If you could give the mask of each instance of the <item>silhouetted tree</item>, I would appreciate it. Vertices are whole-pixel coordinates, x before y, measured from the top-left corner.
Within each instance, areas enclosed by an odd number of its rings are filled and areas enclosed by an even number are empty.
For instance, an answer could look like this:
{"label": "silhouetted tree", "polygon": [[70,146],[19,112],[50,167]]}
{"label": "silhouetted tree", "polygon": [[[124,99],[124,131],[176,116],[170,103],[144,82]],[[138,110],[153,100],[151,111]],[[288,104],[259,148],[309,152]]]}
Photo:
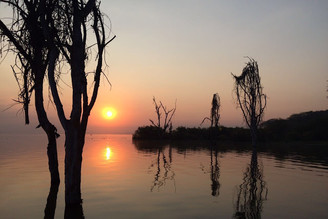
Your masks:
{"label": "silhouetted tree", "polygon": [[[116,37],[109,39],[106,33],[106,27],[104,23],[104,17],[99,8],[101,2],[94,0],[85,1],[81,0],[64,1],[44,0],[29,1],[9,0],[0,0],[0,2],[7,3],[13,10],[14,16],[11,24],[7,25],[0,21],[1,38],[3,43],[8,40],[8,51],[12,51],[17,55],[15,65],[19,69],[23,79],[22,93],[21,98],[24,105],[25,115],[28,114],[29,93],[35,91],[35,106],[40,125],[48,135],[48,156],[50,145],[56,149],[57,130],[49,121],[43,103],[43,83],[47,72],[52,98],[57,110],[57,114],[65,133],[65,198],[66,204],[78,204],[82,202],[81,195],[81,175],[82,153],[85,140],[85,135],[89,116],[97,97],[102,70],[105,47]],[[70,69],[72,88],[72,108],[69,119],[67,118],[59,95],[57,82],[60,77],[62,68]],[[86,63],[92,56],[95,60],[95,70],[89,73],[94,74],[94,81],[90,100],[87,90],[87,80]],[[57,164],[53,164],[49,155],[49,169],[56,167],[58,173],[57,153],[54,149],[52,153]]]}
{"label": "silhouetted tree", "polygon": [[263,118],[264,110],[266,106],[266,96],[263,92],[263,88],[261,84],[258,66],[257,62],[250,57],[248,62],[244,68],[241,75],[237,76],[232,74],[235,81],[235,91],[237,98],[238,104],[241,109],[243,113],[244,118],[249,128],[250,128],[253,146],[255,146],[257,141],[257,137],[258,127]]}
{"label": "silhouetted tree", "polygon": [[[156,101],[155,97],[153,97],[153,102],[155,107],[155,111],[157,116],[157,120],[156,124],[153,120],[149,119],[153,126],[160,128],[162,128],[164,131],[165,132],[169,129],[170,133],[172,130],[172,119],[175,113],[176,109],[176,102],[175,100],[175,105],[173,109],[168,110],[166,106],[165,107],[161,101],[160,100],[159,105]],[[163,124],[161,124],[162,113],[164,113],[164,120]]]}
{"label": "silhouetted tree", "polygon": [[267,199],[268,189],[266,183],[263,179],[263,168],[258,165],[257,155],[257,151],[254,149],[252,153],[251,162],[244,173],[243,182],[239,187],[237,193],[237,199],[235,205],[235,209],[234,218],[238,218],[257,219],[261,218],[261,214],[263,207],[263,201]]}
{"label": "silhouetted tree", "polygon": [[214,94],[213,93],[212,104],[210,115],[210,119],[209,117],[205,117],[201,123],[201,125],[203,124],[205,120],[209,120],[211,123],[211,127],[217,127],[219,126],[220,112],[220,98],[218,93]]}
{"label": "silhouetted tree", "polygon": [[2,4],[6,3],[13,9],[13,20],[7,25],[0,19],[0,28],[1,52],[13,52],[16,56],[12,69],[19,86],[19,94],[16,102],[22,103],[25,114],[25,123],[29,125],[29,105],[32,92],[34,91],[35,106],[39,123],[38,127],[41,127],[46,132],[48,139],[48,146],[47,148],[49,164],[49,168],[51,175],[51,184],[59,184],[58,160],[57,155],[56,137],[58,136],[56,127],[50,122],[44,107],[43,98],[43,83],[48,63],[49,52],[47,49],[47,43],[44,37],[44,31],[41,27],[41,17],[45,17],[44,5],[39,1],[27,1],[11,0],[7,1],[1,0]]}
{"label": "silhouetted tree", "polygon": [[161,108],[161,104],[158,104],[156,101],[155,97],[153,97],[153,102],[155,107],[155,111],[157,116],[157,121],[156,125],[154,121],[150,119],[150,121],[153,125],[154,126],[160,128],[161,128],[161,115],[162,117]]}

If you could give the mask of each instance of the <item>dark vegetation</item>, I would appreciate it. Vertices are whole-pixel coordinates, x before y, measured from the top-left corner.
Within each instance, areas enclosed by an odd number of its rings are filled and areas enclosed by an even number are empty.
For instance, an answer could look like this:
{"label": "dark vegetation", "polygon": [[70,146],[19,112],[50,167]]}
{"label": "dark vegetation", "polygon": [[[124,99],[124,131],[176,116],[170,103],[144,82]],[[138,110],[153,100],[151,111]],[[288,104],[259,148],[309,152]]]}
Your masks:
{"label": "dark vegetation", "polygon": [[[272,119],[262,123],[259,129],[259,141],[263,142],[266,141],[328,141],[328,110],[325,111],[307,112],[293,115],[286,119]],[[137,129],[133,135],[133,139],[158,139],[181,140],[216,140],[239,141],[245,142],[250,141],[249,136],[250,130],[247,128],[236,127],[232,128],[221,126],[217,128],[213,127],[205,128],[195,128],[179,127],[169,132],[165,132],[162,128],[151,126],[144,126]]]}
{"label": "dark vegetation", "polygon": [[144,126],[138,128],[133,135],[133,139],[149,139],[153,140],[160,139],[189,140],[209,140],[207,139],[216,140],[226,140],[249,141],[249,130],[244,128],[238,128],[240,127],[233,128],[225,127],[221,126],[217,128],[212,127],[206,128],[195,127],[191,128],[183,127],[182,126],[175,129],[170,132],[166,132],[161,128],[156,127],[152,126]]}
{"label": "dark vegetation", "polygon": [[292,115],[286,119],[272,119],[265,122],[261,124],[262,137],[268,140],[275,141],[286,141],[290,140],[301,141],[317,141],[328,140],[328,110],[323,111],[319,111],[313,112],[313,111],[296,114]]}

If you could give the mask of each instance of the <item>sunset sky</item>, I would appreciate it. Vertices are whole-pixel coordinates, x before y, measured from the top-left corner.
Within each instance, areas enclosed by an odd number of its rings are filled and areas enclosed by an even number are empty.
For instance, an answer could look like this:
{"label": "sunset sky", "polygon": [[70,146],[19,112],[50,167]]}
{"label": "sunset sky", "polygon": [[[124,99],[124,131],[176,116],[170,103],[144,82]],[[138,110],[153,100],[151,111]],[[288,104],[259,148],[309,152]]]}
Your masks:
{"label": "sunset sky", "polygon": [[[109,66],[105,71],[113,87],[103,80],[98,98],[89,120],[88,133],[131,133],[139,126],[150,125],[149,119],[155,119],[154,107],[152,101],[153,96],[162,101],[168,108],[172,108],[177,99],[177,111],[172,123],[174,127],[180,126],[197,127],[205,116],[209,116],[212,95],[218,92],[221,98],[221,116],[220,123],[225,126],[245,126],[240,109],[237,109],[233,93],[233,82],[231,73],[240,74],[247,61],[246,55],[258,61],[264,93],[269,97],[264,119],[279,118],[286,118],[292,114],[307,111],[326,110],[328,106],[327,92],[328,78],[328,0],[318,1],[299,0],[291,1],[281,0],[273,1],[212,1],[180,0],[176,1],[126,0],[115,0],[113,1],[102,1],[102,11],[110,17],[112,28],[112,34],[118,37],[110,44],[107,50],[106,60]],[[31,106],[31,125],[25,127],[23,114],[18,112],[21,106],[15,106],[5,111],[17,97],[18,88],[10,67],[13,62],[12,56],[1,57],[0,72],[0,133],[20,132],[24,133],[41,132],[34,129],[38,124],[35,114],[33,102]],[[68,116],[70,112],[70,97],[67,84],[60,83],[61,92]],[[46,101],[50,119],[63,133],[55,113],[54,106]],[[103,110],[107,107],[117,110],[114,119],[104,119]],[[0,4],[0,17],[11,16],[10,11],[4,4]],[[46,85],[45,99],[49,93]]]}

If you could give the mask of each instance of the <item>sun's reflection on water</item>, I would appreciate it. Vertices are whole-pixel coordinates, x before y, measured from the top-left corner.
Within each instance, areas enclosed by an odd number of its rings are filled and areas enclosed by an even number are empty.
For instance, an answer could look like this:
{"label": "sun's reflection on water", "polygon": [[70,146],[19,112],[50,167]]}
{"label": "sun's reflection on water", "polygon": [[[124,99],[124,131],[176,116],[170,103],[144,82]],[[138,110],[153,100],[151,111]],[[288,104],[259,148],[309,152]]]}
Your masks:
{"label": "sun's reflection on water", "polygon": [[106,158],[106,160],[110,160],[110,159],[112,155],[111,150],[109,146],[107,146],[106,149],[106,154],[105,152]]}

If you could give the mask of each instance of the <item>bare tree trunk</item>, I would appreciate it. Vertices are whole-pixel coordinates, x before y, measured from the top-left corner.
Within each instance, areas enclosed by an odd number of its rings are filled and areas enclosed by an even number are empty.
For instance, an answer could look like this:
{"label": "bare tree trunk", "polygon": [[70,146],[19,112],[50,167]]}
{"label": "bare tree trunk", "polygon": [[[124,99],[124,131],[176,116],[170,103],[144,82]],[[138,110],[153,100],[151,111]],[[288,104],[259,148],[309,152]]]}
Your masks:
{"label": "bare tree trunk", "polygon": [[251,127],[250,130],[251,131],[252,145],[254,148],[257,146],[257,132],[258,132],[256,127]]}
{"label": "bare tree trunk", "polygon": [[82,205],[78,204],[80,205],[66,205],[65,207],[64,218],[67,219],[73,219],[71,218],[78,219],[82,219],[86,218],[84,216],[83,209]]}
{"label": "bare tree trunk", "polygon": [[48,161],[49,170],[51,175],[51,184],[53,185],[58,184],[59,186],[60,180],[58,166],[57,146],[56,138],[56,134],[55,130],[51,130],[47,132],[46,132],[48,139],[48,145],[47,149]]}
{"label": "bare tree trunk", "polygon": [[51,184],[58,184],[60,183],[60,179],[59,175],[58,166],[57,147],[56,138],[58,135],[55,126],[48,121],[47,115],[44,108],[43,101],[43,76],[36,76],[35,93],[35,105],[39,123],[41,124],[37,127],[41,126],[47,135],[48,141],[47,153],[48,157],[48,161],[49,169],[51,177]]}
{"label": "bare tree trunk", "polygon": [[82,154],[82,147],[80,138],[82,137],[80,131],[80,122],[82,110],[81,101],[83,86],[85,75],[84,71],[85,69],[84,63],[85,59],[85,45],[83,44],[83,40],[81,26],[83,22],[83,16],[82,12],[79,8],[78,1],[72,1],[73,11],[73,27],[71,52],[71,59],[70,63],[71,69],[71,77],[73,93],[72,100],[72,110],[70,115],[70,119],[65,129],[65,199],[66,205],[77,205],[82,203],[81,192],[81,176]]}
{"label": "bare tree trunk", "polygon": [[254,109],[253,115],[251,119],[251,124],[250,129],[252,141],[252,146],[255,148],[257,144],[257,140],[258,124],[256,120],[255,114],[255,110]]}
{"label": "bare tree trunk", "polygon": [[66,205],[65,208],[64,218],[67,219],[73,219],[71,218],[78,219],[84,219],[83,209],[82,205]]}
{"label": "bare tree trunk", "polygon": [[44,214],[44,219],[53,219],[55,215],[56,205],[58,192],[59,184],[56,185],[52,184],[50,188],[49,194],[47,200],[46,206],[44,211],[45,215]]}
{"label": "bare tree trunk", "polygon": [[81,178],[82,156],[82,151],[83,145],[81,145],[82,141],[80,140],[85,137],[80,135],[79,131],[72,126],[70,126],[66,132],[65,147],[65,201],[67,205],[73,205],[82,203],[81,192]]}

